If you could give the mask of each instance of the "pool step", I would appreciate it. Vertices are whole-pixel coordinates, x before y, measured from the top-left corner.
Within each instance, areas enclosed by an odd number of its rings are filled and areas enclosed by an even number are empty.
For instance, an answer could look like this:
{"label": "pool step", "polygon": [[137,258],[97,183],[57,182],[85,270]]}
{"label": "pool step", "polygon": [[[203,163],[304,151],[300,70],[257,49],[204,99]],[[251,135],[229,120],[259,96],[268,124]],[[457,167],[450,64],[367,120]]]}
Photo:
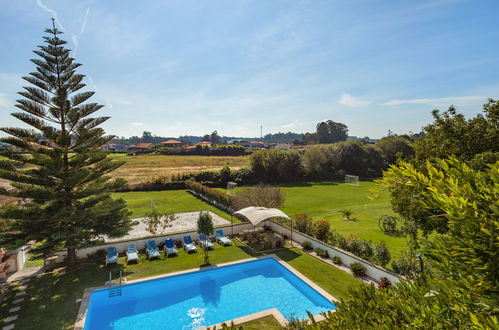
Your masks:
{"label": "pool step", "polygon": [[123,295],[122,294],[122,284],[123,280],[122,277],[122,273],[120,270],[120,275],[118,285],[113,287],[112,275],[110,271],[109,276],[109,285],[108,289],[109,293],[109,297],[114,297]]}
{"label": "pool step", "polygon": [[121,286],[117,286],[119,287],[114,287],[109,289],[109,297],[121,296],[122,294],[122,290]]}

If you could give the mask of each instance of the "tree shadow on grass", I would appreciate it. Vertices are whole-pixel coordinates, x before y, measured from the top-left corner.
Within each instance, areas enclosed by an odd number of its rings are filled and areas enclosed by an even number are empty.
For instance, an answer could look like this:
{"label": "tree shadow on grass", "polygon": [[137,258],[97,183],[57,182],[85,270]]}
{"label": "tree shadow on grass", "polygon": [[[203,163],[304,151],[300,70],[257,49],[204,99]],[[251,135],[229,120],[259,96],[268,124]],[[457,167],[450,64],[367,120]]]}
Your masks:
{"label": "tree shadow on grass", "polygon": [[301,256],[301,254],[296,252],[292,250],[287,248],[283,248],[283,249],[273,252],[273,254],[277,255],[278,257],[287,262],[295,259]]}
{"label": "tree shadow on grass", "polygon": [[84,289],[91,287],[102,286],[108,278],[108,271],[103,264],[99,264],[91,262],[80,262],[80,266],[76,270],[68,272],[61,268],[32,279],[28,282],[23,284],[26,288],[25,290],[24,301],[20,303],[21,309],[18,320],[16,320],[16,328],[23,329],[32,329],[34,324],[39,329],[64,329],[73,327],[80,304],[76,300],[82,298]]}

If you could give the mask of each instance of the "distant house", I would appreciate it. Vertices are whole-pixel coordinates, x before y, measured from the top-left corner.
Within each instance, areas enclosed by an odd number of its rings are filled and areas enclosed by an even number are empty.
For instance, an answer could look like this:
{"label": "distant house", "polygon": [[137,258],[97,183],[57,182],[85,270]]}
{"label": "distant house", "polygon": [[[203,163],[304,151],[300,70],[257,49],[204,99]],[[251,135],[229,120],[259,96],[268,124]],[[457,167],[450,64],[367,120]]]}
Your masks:
{"label": "distant house", "polygon": [[251,141],[250,144],[251,144],[251,148],[265,148],[265,143],[261,141]]}
{"label": "distant house", "polygon": [[197,144],[197,145],[204,146],[210,146],[213,144],[209,141],[202,141],[198,143]]}
{"label": "distant house", "polygon": [[101,149],[105,151],[115,151],[117,144],[112,142],[108,142],[103,145],[102,145]]}
{"label": "distant house", "polygon": [[161,145],[164,147],[174,148],[178,148],[182,147],[182,142],[177,140],[169,139],[171,140],[168,140],[161,142]]}
{"label": "distant house", "polygon": [[35,148],[46,149],[53,149],[49,146],[44,144],[42,144],[35,142],[28,142],[27,144]]}
{"label": "distant house", "polygon": [[284,144],[284,143],[282,144],[277,144],[275,147],[275,149],[282,150],[290,150],[291,146],[288,144]]}
{"label": "distant house", "polygon": [[134,148],[136,149],[143,150],[151,149],[154,145],[153,143],[140,143],[136,144]]}
{"label": "distant house", "polygon": [[129,146],[112,142],[108,142],[101,147],[102,150],[113,152],[125,152],[129,147]]}

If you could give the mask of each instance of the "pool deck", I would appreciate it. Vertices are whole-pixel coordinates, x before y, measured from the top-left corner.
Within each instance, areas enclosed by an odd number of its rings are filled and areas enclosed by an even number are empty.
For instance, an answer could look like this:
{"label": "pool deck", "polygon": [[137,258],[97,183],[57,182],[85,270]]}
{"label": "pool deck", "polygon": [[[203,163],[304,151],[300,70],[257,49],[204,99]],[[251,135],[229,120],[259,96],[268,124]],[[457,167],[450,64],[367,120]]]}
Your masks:
{"label": "pool deck", "polygon": [[[152,276],[130,281],[126,281],[123,283],[128,284],[169,277],[198,271],[202,270],[203,271],[250,261],[263,259],[272,258],[279,262],[283,266],[323,296],[327,299],[336,303],[338,302],[338,300],[302,274],[276,255],[272,254],[251,258],[243,259],[232,262],[224,263],[216,265],[202,267],[170,273],[162,275]],[[204,328],[207,329],[215,327],[218,329],[221,328],[223,323],[230,324],[230,323],[239,324],[260,318],[269,315],[273,315],[280,324],[284,326],[287,324],[287,319],[275,308],[248,315],[231,320],[227,320],[223,322]],[[88,310],[88,306],[90,301],[91,293],[96,290],[107,288],[107,285],[96,287],[92,287],[85,289],[73,330],[83,330]],[[320,314],[314,315],[315,321],[320,321],[325,318]]]}

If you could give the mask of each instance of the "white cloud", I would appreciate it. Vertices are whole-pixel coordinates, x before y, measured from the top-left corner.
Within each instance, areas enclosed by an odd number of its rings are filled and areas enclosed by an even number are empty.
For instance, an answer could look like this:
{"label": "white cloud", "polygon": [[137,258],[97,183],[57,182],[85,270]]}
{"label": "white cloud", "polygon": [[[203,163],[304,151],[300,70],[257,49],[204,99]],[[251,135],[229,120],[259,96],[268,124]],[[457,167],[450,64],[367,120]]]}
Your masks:
{"label": "white cloud", "polygon": [[452,104],[467,105],[471,105],[483,103],[487,98],[483,96],[460,96],[458,97],[453,97],[431,98],[409,99],[400,100],[402,99],[393,99],[380,105],[387,106],[397,106],[405,104],[430,104],[436,106],[443,106]]}
{"label": "white cloud", "polygon": [[217,126],[223,125],[222,124],[222,122],[220,121],[212,121],[211,120],[210,125]]}
{"label": "white cloud", "polygon": [[10,103],[8,99],[7,94],[0,93],[0,107],[6,107],[10,105]]}
{"label": "white cloud", "polygon": [[281,125],[280,127],[283,128],[290,128],[296,126],[299,122],[298,120],[294,120],[294,121],[288,124]]}
{"label": "white cloud", "polygon": [[88,4],[84,18],[80,31],[78,35],[73,34],[72,36],[72,40],[75,46],[75,48],[73,51],[73,56],[76,57],[76,55],[78,48],[78,38],[81,36],[85,29],[90,11],[90,7],[91,1],[89,0]]}
{"label": "white cloud", "polygon": [[141,122],[131,122],[130,125],[133,126],[142,126],[145,124]]}
{"label": "white cloud", "polygon": [[354,108],[365,107],[369,106],[372,102],[368,101],[364,101],[351,95],[347,93],[342,93],[338,102],[339,103],[345,106]]}
{"label": "white cloud", "polygon": [[58,12],[50,8],[43,4],[42,0],[37,0],[36,2],[38,6],[50,14],[54,19],[59,28],[64,31],[65,30],[63,26],[60,22],[58,18]]}

